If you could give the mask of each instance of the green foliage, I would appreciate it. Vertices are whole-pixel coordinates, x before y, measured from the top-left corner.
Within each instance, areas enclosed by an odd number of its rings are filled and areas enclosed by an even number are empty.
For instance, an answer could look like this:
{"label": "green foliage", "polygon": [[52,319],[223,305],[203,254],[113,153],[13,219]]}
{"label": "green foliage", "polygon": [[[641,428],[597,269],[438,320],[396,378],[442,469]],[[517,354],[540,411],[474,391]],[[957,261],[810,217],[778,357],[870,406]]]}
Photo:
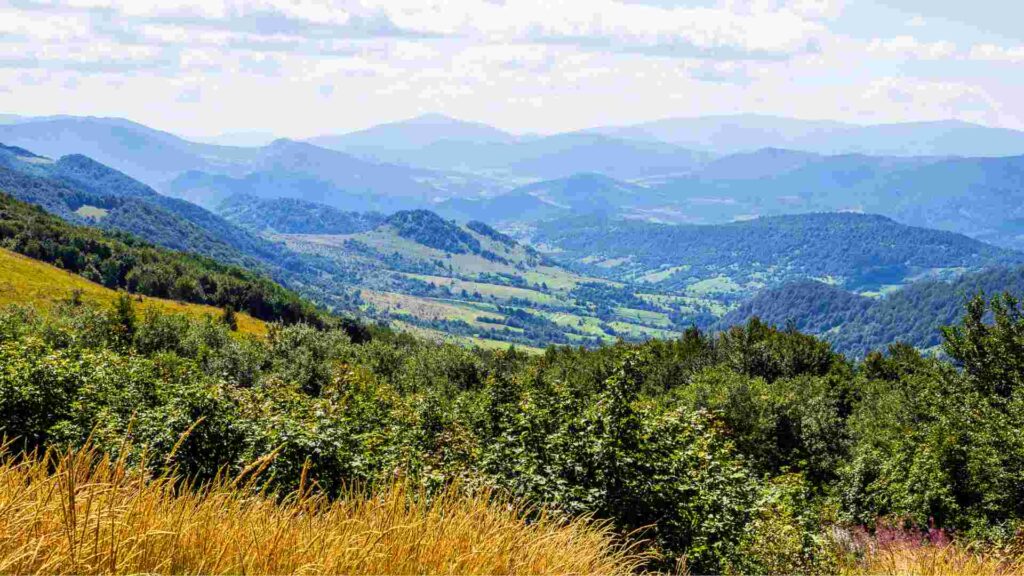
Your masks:
{"label": "green foliage", "polygon": [[267,230],[283,234],[349,234],[368,231],[374,228],[384,220],[384,215],[374,212],[348,212],[323,204],[291,198],[264,199],[244,194],[234,194],[223,201],[218,210],[220,214],[230,221],[249,230],[260,232]]}
{"label": "green foliage", "polygon": [[[846,289],[874,288],[888,284],[902,284],[921,270],[961,267],[977,270],[986,265],[1018,264],[1024,261],[1018,252],[997,248],[959,234],[903,225],[882,216],[847,213],[809,214],[766,217],[720,225],[674,225],[586,216],[538,223],[534,241],[559,249],[554,255],[560,261],[582,268],[588,273],[624,279],[681,266],[685,268],[656,283],[659,288],[683,289],[701,280],[725,276],[740,285],[768,283],[773,285],[802,278],[836,278]],[[625,259],[624,264],[612,267],[583,264],[608,259]]]}
{"label": "green foliage", "polygon": [[261,468],[271,489],[285,491],[313,484],[336,496],[349,484],[406,476],[430,490],[456,479],[470,486],[493,486],[568,514],[594,514],[653,552],[651,569],[686,568],[694,573],[826,573],[834,567],[827,536],[833,523],[874,524],[880,517],[934,525],[982,539],[1005,540],[1023,525],[1024,395],[1017,379],[1024,368],[1016,355],[1023,323],[1016,301],[1003,297],[987,308],[976,300],[963,324],[948,331],[948,352],[956,365],[900,345],[853,365],[813,337],[755,322],[712,337],[691,329],[680,339],[586,349],[552,348],[535,357],[512,350],[470,350],[379,330],[356,341],[346,331],[305,325],[275,325],[265,340],[238,334],[219,320],[136,312],[126,294],[106,310],[68,301],[46,317],[20,306],[0,312],[0,432],[28,447],[93,442],[102,449],[156,469],[173,465],[196,481]]}
{"label": "green foliage", "polygon": [[220,321],[232,331],[238,331],[237,316],[233,307],[229,304],[224,307]]}
{"label": "green foliage", "polygon": [[818,335],[832,344],[836,349],[852,356],[862,357],[871,351],[895,342],[904,342],[922,348],[932,348],[941,345],[943,336],[941,328],[959,321],[964,313],[963,301],[980,292],[992,294],[1003,291],[1024,292],[1024,267],[991,268],[978,273],[966,274],[951,282],[924,280],[913,283],[881,299],[859,296],[836,287],[810,281],[797,282],[763,292],[726,315],[718,324],[724,326],[747,322],[752,316],[770,324],[781,327],[791,322],[801,331]]}
{"label": "green foliage", "polygon": [[32,206],[0,193],[0,246],[36,259],[55,265],[109,287],[146,295],[220,307],[229,306],[265,320],[320,322],[320,313],[309,303],[265,277],[234,266],[223,265],[205,258],[155,247],[128,235],[106,233],[93,229],[71,225]]}
{"label": "green foliage", "polygon": [[480,242],[470,234],[452,222],[443,219],[435,213],[426,210],[399,211],[385,219],[385,223],[395,228],[398,235],[429,247],[456,254],[473,253],[480,253],[481,249]]}
{"label": "green foliage", "polygon": [[1024,316],[1019,301],[1007,292],[993,299],[990,304],[994,322],[991,326],[985,323],[985,302],[982,296],[977,296],[969,302],[961,325],[944,328],[945,343],[943,348],[949,356],[964,368],[968,381],[985,394],[995,394],[1004,398],[1011,396],[1024,385],[1024,373],[1020,369],[1024,364]]}

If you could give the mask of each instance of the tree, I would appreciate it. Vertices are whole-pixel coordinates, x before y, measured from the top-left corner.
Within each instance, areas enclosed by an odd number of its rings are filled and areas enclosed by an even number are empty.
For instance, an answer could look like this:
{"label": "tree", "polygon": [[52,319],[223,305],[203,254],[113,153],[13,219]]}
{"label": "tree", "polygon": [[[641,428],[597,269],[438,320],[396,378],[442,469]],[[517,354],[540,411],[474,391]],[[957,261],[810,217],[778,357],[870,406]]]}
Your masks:
{"label": "tree", "polygon": [[227,326],[232,331],[237,331],[238,329],[237,316],[234,307],[229,304],[224,307],[221,318],[221,322]]}
{"label": "tree", "polygon": [[1008,293],[993,298],[989,306],[993,320],[991,324],[986,323],[986,304],[982,295],[978,294],[968,303],[966,313],[961,325],[943,328],[944,341],[943,350],[960,365],[973,383],[983,392],[992,393],[1007,398],[1024,383],[1024,316],[1020,301]]}

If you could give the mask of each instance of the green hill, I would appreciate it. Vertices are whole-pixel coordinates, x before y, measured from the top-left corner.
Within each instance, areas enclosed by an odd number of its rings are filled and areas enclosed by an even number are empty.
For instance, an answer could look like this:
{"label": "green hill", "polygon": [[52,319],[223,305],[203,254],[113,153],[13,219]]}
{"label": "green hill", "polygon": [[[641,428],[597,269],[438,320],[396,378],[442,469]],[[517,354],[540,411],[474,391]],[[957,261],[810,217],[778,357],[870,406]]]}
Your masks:
{"label": "green hill", "polygon": [[531,238],[536,244],[548,247],[552,257],[583,272],[621,281],[643,281],[663,289],[687,291],[710,279],[718,279],[736,293],[750,295],[760,289],[799,279],[820,279],[857,292],[887,290],[927,276],[950,277],[991,266],[1024,263],[1024,253],[998,248],[956,233],[906,226],[883,216],[848,213],[816,213],[762,218],[720,225],[670,225],[592,217],[560,220],[538,224]]}
{"label": "green hill", "polygon": [[372,229],[384,220],[384,215],[373,212],[344,211],[328,205],[291,198],[263,199],[245,194],[237,194],[225,199],[218,208],[218,213],[229,221],[254,232],[277,232],[285,234],[346,234],[362,232]]}
{"label": "green hill", "polygon": [[156,247],[124,233],[111,233],[87,227],[73,225],[34,206],[0,192],[0,247],[54,265],[111,289],[125,289],[133,293],[219,307],[229,306],[264,320],[319,322],[319,312],[309,303],[265,277],[238,267],[219,263],[208,258]]}
{"label": "green hill", "polygon": [[779,327],[791,323],[801,331],[821,336],[841,352],[860,358],[872,350],[882,349],[895,342],[903,342],[927,350],[941,343],[940,327],[954,324],[961,319],[966,301],[978,293],[991,297],[1006,291],[1019,297],[1024,295],[1024,267],[992,269],[965,275],[949,282],[923,281],[913,283],[880,299],[860,296],[836,287],[816,282],[797,282],[763,292],[723,317],[719,325],[723,327],[746,323],[752,316]]}

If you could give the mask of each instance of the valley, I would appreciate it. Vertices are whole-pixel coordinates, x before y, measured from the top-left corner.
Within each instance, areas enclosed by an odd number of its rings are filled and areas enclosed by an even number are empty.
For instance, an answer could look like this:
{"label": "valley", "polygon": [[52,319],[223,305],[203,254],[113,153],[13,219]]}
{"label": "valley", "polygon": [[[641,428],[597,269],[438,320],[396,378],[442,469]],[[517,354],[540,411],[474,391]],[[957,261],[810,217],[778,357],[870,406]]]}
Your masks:
{"label": "valley", "polygon": [[[107,119],[54,118],[3,125],[13,142],[58,150],[44,135],[56,130],[77,132],[76,139],[61,140],[59,147],[80,145],[161,186],[172,197],[78,152],[53,159],[21,146],[0,148],[0,188],[75,223],[140,235],[166,248],[191,252],[260,271],[335,312],[365,318],[436,339],[492,348],[512,345],[535,350],[554,344],[593,347],[616,342],[677,337],[689,328],[720,329],[750,316],[760,297],[803,281],[819,282],[865,306],[910,291],[992,269],[1012,270],[1024,263],[1017,246],[1018,206],[1013,206],[1022,181],[1018,158],[971,158],[841,155],[773,148],[724,153],[671,151],[672,144],[653,145],[634,132],[520,139],[440,116],[397,123],[340,140],[284,141],[249,149],[197,144],[135,124]],[[871,330],[845,322],[822,329],[860,334],[853,342],[829,336],[840,349],[858,355],[904,336],[926,348],[933,345],[922,330],[904,334],[876,319]],[[956,298],[951,291],[930,313],[930,325],[948,321]],[[443,150],[430,162],[388,156],[387,149],[407,154]],[[457,144],[478,148],[482,164],[454,151]],[[148,146],[121,149],[128,134]],[[960,190],[975,191],[969,207]],[[809,325],[825,325],[808,312]],[[777,314],[767,314],[773,323],[786,321]]]}
{"label": "valley", "polygon": [[[373,230],[347,235],[309,234],[270,234],[295,252],[327,258],[350,271],[353,289],[358,291],[360,312],[371,317],[392,320],[473,340],[496,340],[530,346],[542,346],[553,343],[593,346],[623,338],[629,340],[674,336],[683,326],[674,321],[681,309],[674,300],[643,299],[636,296],[618,282],[577,274],[478,221],[460,226],[426,211],[394,214]],[[696,298],[688,306],[699,306]]]}

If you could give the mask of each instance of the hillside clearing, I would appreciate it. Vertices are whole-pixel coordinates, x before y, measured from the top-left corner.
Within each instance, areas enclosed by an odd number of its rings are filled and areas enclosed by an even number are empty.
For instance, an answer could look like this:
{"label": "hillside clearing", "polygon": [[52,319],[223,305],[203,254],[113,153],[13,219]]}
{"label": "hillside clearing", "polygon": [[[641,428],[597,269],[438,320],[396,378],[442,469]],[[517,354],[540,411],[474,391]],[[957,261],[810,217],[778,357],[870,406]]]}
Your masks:
{"label": "hillside clearing", "polygon": [[[83,301],[101,304],[112,304],[119,293],[61,269],[10,251],[0,248],[0,307],[12,304],[33,304],[47,311],[60,301],[68,299],[78,289]],[[222,310],[211,306],[184,303],[145,296],[132,295],[137,307],[142,311],[154,309],[164,313],[179,313],[198,318],[210,316],[216,318],[222,316]],[[261,335],[267,334],[267,324],[244,313],[236,313],[239,332]]]}

